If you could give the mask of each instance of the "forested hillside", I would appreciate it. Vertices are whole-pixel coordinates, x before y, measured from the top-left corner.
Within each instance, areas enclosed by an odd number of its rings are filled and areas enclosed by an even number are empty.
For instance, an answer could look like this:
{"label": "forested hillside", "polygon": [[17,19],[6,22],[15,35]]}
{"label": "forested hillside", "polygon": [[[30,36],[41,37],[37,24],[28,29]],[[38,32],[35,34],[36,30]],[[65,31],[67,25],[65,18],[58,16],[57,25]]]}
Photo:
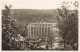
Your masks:
{"label": "forested hillside", "polygon": [[29,24],[30,23],[41,22],[43,20],[45,22],[49,22],[53,23],[57,22],[57,17],[60,17],[58,14],[57,10],[53,9],[55,10],[52,9],[48,10],[50,9],[45,10],[41,9],[43,10],[31,9],[11,9],[11,15],[12,13],[14,18],[15,16],[16,20],[16,23],[23,25]]}

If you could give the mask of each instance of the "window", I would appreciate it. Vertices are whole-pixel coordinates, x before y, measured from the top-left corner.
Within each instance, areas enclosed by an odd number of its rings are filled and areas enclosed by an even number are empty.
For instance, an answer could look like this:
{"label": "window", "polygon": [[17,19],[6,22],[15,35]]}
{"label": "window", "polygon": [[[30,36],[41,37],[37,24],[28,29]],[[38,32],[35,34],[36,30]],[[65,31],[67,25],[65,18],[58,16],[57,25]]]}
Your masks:
{"label": "window", "polygon": [[35,31],[36,33],[36,28],[34,26],[34,34],[36,34]]}
{"label": "window", "polygon": [[31,34],[33,34],[33,27],[31,27]]}
{"label": "window", "polygon": [[44,27],[42,27],[42,36],[44,33]]}
{"label": "window", "polygon": [[41,27],[39,27],[39,34],[41,34]]}

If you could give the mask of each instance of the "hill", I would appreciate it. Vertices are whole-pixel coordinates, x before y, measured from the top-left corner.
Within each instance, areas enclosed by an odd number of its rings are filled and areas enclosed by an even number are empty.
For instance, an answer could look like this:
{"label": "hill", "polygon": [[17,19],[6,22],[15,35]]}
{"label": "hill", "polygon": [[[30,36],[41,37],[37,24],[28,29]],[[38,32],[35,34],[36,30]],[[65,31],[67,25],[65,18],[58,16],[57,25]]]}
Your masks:
{"label": "hill", "polygon": [[24,26],[27,24],[32,23],[41,22],[43,20],[45,22],[56,23],[57,21],[57,17],[59,17],[58,13],[56,9],[49,9],[45,10],[41,9],[43,10],[33,9],[11,9],[11,14],[15,14],[12,16],[15,17],[17,21],[15,22],[18,24],[20,24]]}

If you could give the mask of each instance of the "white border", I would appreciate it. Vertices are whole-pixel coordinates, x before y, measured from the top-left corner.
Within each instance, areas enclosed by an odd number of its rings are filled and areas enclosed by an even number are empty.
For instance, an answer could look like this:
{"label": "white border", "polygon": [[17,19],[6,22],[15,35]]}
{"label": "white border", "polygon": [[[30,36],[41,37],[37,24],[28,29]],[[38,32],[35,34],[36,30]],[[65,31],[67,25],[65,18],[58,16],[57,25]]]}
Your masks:
{"label": "white border", "polygon": [[[1,19],[2,15],[1,16],[2,12],[1,14],[2,6],[2,2],[1,1],[3,0],[0,0],[0,38],[1,38],[0,41],[0,51],[3,52],[34,52],[34,50],[32,51],[15,51],[17,50],[13,51],[2,51],[2,48],[1,50],[2,44],[1,46],[2,42],[2,36],[1,36],[2,34],[2,27],[1,29],[2,25],[2,17]],[[78,42],[80,44],[80,10],[79,8],[79,12],[78,15],[79,13],[78,18],[78,26],[79,24],[78,29],[78,39],[79,37]],[[80,46],[79,44],[78,47],[79,45],[78,50],[79,51],[63,51],[65,52],[80,52]],[[63,52],[61,51],[60,51],[48,50],[51,52]],[[41,51],[37,51],[40,52],[44,52],[44,50],[39,50]],[[78,0],[79,2],[79,7],[80,5],[80,0]],[[45,52],[48,52],[46,49]],[[37,52],[36,50],[35,52]],[[59,0],[59,1],[60,1],[61,0]]]}

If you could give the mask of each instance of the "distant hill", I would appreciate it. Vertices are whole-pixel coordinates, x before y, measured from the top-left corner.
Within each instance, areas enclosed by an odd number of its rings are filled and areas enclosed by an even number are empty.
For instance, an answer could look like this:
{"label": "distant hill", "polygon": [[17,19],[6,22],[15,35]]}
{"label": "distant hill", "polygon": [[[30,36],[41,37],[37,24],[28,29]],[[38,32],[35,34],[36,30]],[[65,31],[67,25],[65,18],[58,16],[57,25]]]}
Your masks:
{"label": "distant hill", "polygon": [[45,10],[41,9],[43,10],[31,9],[11,9],[11,13],[13,14],[14,13],[13,17],[15,17],[17,21],[16,23],[20,24],[24,26],[27,24],[32,23],[41,22],[43,19],[44,22],[48,22],[55,23],[57,22],[57,17],[59,17],[58,13],[56,9]]}

